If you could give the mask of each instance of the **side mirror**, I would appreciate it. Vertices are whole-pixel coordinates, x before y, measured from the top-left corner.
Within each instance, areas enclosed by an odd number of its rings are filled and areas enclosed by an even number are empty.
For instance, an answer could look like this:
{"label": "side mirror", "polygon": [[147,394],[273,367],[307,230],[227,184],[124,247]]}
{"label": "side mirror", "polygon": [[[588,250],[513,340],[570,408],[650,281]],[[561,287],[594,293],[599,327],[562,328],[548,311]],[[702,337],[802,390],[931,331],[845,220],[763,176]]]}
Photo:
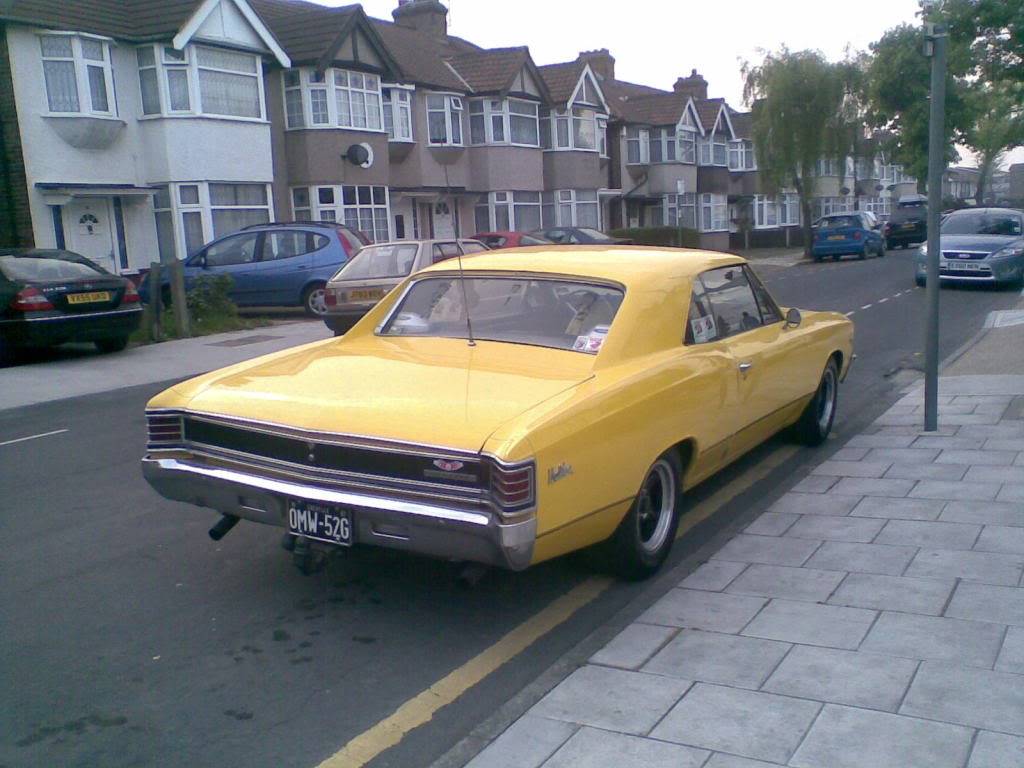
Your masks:
{"label": "side mirror", "polygon": [[801,324],[802,318],[800,311],[795,308],[791,308],[786,311],[785,321],[786,327],[797,327]]}

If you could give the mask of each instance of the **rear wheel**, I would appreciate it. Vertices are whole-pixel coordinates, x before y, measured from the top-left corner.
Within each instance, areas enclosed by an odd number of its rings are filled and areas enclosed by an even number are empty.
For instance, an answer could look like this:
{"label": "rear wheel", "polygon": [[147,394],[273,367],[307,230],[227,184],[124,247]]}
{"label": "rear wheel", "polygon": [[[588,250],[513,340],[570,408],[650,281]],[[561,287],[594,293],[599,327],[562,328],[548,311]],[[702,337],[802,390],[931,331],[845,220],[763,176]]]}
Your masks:
{"label": "rear wheel", "polygon": [[325,295],[325,284],[321,283],[317,283],[307,287],[303,294],[302,301],[303,307],[307,315],[321,317],[326,314],[327,309]]}
{"label": "rear wheel", "polygon": [[919,287],[926,287],[926,278],[921,276],[915,276],[915,284]]}
{"label": "rear wheel", "polygon": [[668,555],[675,538],[682,496],[680,482],[682,472],[680,460],[673,450],[660,456],[648,471],[629,511],[610,541],[613,566],[620,576],[633,580],[646,578],[657,571]]}
{"label": "rear wheel", "polygon": [[834,262],[837,262],[841,260],[842,256],[841,254],[837,254],[832,257]]}
{"label": "rear wheel", "polygon": [[835,416],[838,398],[839,368],[835,357],[831,357],[825,367],[818,388],[801,415],[794,427],[794,433],[797,440],[805,445],[816,446],[825,441],[831,429]]}
{"label": "rear wheel", "polygon": [[869,245],[865,244],[857,255],[858,260],[866,260],[868,253],[868,246]]}
{"label": "rear wheel", "polygon": [[105,353],[114,353],[124,350],[128,344],[129,339],[126,335],[121,337],[98,340],[94,342],[99,351]]}

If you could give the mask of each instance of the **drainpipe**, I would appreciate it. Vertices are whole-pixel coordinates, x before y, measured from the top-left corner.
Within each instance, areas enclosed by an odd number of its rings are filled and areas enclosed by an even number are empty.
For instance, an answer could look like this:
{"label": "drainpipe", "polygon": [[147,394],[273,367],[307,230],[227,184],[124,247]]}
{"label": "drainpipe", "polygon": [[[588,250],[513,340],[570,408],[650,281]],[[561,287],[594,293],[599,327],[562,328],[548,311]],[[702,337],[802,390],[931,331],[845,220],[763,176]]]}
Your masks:
{"label": "drainpipe", "polygon": [[[645,184],[648,180],[648,173],[644,172],[640,181],[632,188],[622,195],[622,199],[625,203],[627,197]],[[623,221],[624,229],[628,229],[628,213],[624,211]]]}

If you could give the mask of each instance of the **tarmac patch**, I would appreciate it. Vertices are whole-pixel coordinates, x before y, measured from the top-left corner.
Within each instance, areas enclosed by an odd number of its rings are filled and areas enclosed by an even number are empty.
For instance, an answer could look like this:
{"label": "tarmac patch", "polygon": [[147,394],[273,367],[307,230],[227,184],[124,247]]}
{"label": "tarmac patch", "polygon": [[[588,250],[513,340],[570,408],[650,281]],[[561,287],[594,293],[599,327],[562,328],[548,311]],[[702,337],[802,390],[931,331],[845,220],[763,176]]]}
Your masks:
{"label": "tarmac patch", "polygon": [[272,335],[254,335],[241,338],[228,340],[206,344],[206,346],[215,347],[238,347],[280,339],[284,337]]}

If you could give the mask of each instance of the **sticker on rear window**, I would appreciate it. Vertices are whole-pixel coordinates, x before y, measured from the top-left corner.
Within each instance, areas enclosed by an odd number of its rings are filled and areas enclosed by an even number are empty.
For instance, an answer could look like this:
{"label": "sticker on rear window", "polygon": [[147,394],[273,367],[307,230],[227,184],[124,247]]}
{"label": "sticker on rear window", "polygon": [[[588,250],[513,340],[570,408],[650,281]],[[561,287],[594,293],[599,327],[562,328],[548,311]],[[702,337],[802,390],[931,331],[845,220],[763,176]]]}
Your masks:
{"label": "sticker on rear window", "polygon": [[600,350],[607,336],[609,330],[609,326],[598,325],[592,328],[588,334],[582,335],[577,337],[573,345],[574,351],[581,351],[590,354],[597,354]]}
{"label": "sticker on rear window", "polygon": [[690,321],[695,343],[703,343],[714,339],[716,335],[716,328],[713,316],[708,315],[694,319]]}

